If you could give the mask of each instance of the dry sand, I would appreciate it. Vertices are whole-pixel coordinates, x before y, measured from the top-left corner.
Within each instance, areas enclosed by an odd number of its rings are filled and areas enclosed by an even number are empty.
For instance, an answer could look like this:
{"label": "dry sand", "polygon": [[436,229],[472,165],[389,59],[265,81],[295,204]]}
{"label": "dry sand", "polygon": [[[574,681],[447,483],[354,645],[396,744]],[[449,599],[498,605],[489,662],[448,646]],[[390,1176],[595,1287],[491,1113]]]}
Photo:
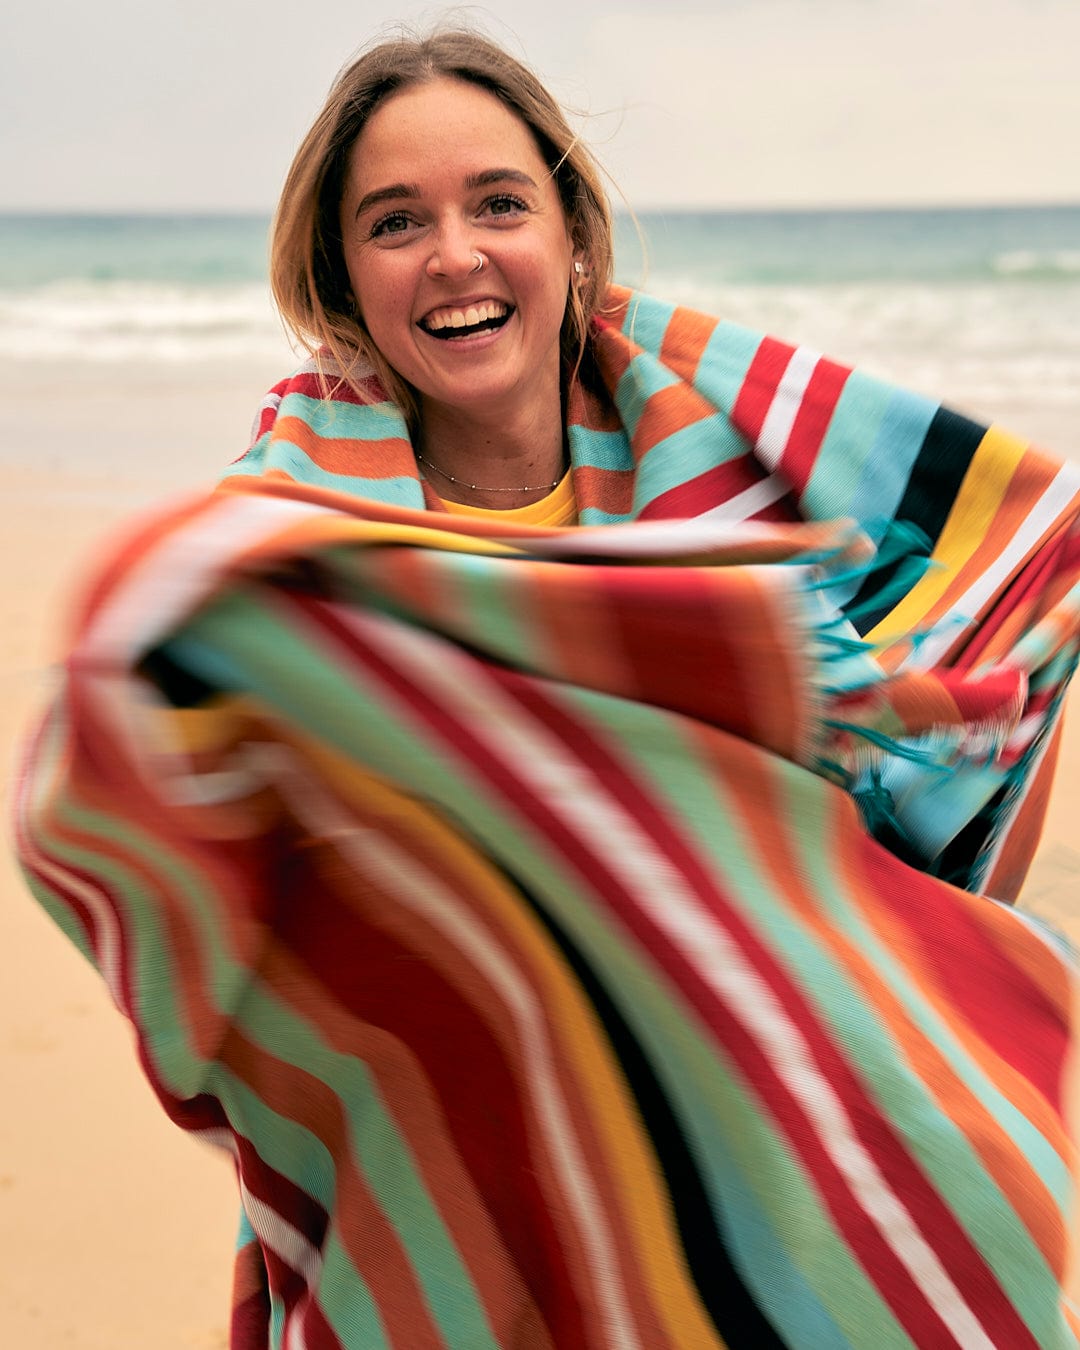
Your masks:
{"label": "dry sand", "polygon": [[[0,868],[0,1079],[6,1086],[0,1121],[0,1345],[29,1350],[207,1350],[226,1346],[229,1265],[237,1208],[229,1166],[168,1124],[139,1073],[126,1026],[111,1008],[98,978],[32,902],[5,851]],[[4,531],[0,602],[0,757],[10,765],[16,742],[47,693],[63,600],[94,542],[114,523],[168,492],[209,481],[242,448],[257,397],[281,371],[256,368],[231,372],[227,380],[207,371],[148,372],[123,392],[103,379],[68,371],[58,394],[44,372],[28,369],[0,393],[0,483],[3,489]],[[1080,938],[1080,713],[1068,732],[1043,843],[1023,900]],[[2,805],[6,821],[10,791],[5,780]],[[1051,444],[1067,445],[1065,426]]]}

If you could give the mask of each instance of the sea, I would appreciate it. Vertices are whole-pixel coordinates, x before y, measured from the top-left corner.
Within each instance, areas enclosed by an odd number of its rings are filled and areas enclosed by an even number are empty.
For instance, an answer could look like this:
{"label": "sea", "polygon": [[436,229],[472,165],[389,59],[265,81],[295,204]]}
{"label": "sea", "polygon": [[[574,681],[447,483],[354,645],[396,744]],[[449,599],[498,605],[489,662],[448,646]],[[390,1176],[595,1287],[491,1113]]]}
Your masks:
{"label": "sea", "polygon": [[[1071,444],[1055,447],[1074,455],[1080,445],[1080,203],[1067,205],[926,209],[646,212],[617,218],[617,279],[652,293],[824,351],[989,419],[1020,415],[1034,440],[1042,427],[1072,434]],[[176,371],[202,363],[282,362],[282,374],[295,358],[271,305],[266,278],[268,219],[261,215],[62,215],[0,214],[0,355],[4,362],[108,370],[137,364]]]}

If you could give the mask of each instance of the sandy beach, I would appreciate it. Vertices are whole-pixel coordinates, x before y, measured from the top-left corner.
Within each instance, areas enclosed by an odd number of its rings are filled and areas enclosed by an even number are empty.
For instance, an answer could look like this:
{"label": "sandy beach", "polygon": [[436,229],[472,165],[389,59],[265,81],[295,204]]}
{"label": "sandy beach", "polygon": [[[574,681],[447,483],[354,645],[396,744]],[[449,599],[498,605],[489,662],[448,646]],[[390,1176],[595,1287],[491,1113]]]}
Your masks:
{"label": "sandy beach", "polygon": [[[6,1104],[0,1115],[0,1344],[32,1350],[209,1349],[225,1346],[230,1262],[237,1208],[229,1166],[169,1125],[139,1073],[126,1025],[111,1007],[98,978],[31,900],[5,847],[0,878],[0,1057]],[[121,390],[114,380],[75,370],[57,393],[44,371],[28,366],[0,387],[0,472],[6,508],[0,612],[0,750],[6,767],[50,687],[49,667],[59,648],[63,603],[98,539],[120,520],[171,492],[208,483],[243,447],[259,394],[283,371],[280,365],[233,368],[225,375],[189,367],[148,371]],[[1080,936],[1080,712],[1073,712],[1044,837],[1023,902]],[[1044,439],[1065,449],[1072,439],[1065,422]],[[9,815],[10,775],[5,774],[2,809]],[[1012,423],[1023,430],[1023,409]]]}

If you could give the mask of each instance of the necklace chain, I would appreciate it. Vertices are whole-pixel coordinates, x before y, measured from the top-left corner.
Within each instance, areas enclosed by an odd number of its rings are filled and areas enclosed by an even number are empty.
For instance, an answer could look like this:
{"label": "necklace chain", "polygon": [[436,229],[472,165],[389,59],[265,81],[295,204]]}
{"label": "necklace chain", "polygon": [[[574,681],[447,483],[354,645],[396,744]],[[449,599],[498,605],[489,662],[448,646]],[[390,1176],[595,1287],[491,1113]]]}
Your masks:
{"label": "necklace chain", "polygon": [[476,484],[469,483],[450,474],[416,451],[415,456],[417,460],[453,484],[475,491],[498,493],[521,493],[541,491],[553,491],[562,479],[557,479],[553,482],[534,486],[512,487],[482,487]]}

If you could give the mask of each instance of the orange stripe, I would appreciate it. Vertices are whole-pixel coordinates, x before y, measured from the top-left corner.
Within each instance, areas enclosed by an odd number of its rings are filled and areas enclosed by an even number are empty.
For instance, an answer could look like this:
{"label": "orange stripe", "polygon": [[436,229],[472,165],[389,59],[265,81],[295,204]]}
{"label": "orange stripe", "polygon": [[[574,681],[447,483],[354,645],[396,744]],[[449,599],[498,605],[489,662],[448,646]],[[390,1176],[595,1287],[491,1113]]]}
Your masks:
{"label": "orange stripe", "polygon": [[680,307],[675,310],[664,334],[659,357],[661,363],[668,366],[685,381],[692,383],[696,377],[701,358],[718,325],[717,319]]}
{"label": "orange stripe", "polygon": [[[874,888],[867,889],[856,866],[856,852],[849,842],[851,830],[862,831],[854,815],[854,804],[839,790],[807,777],[797,780],[804,797],[798,804],[788,801],[788,786],[799,771],[785,766],[778,776],[758,754],[740,747],[730,760],[725,746],[722,759],[713,760],[728,789],[730,803],[755,841],[761,865],[775,878],[777,887],[819,942],[851,976],[867,1003],[903,1049],[908,1062],[931,1097],[964,1134],[987,1170],[1011,1199],[1022,1221],[1060,1278],[1062,1232],[1046,1232],[1045,1214],[1057,1211],[1054,1199],[999,1123],[958,1076],[937,1046],[921,1031],[867,955],[835,927],[809,887],[799,858],[786,831],[776,828],[776,821],[807,818],[806,792],[813,793],[822,808],[821,835],[837,839],[834,855],[842,862],[851,896],[860,898],[862,912],[896,958],[910,970],[914,964],[904,932],[893,933],[872,909],[877,908]],[[970,1053],[971,1037],[955,1026]],[[928,982],[920,977],[917,982],[925,990]]]}
{"label": "orange stripe", "polygon": [[332,438],[319,435],[307,422],[296,416],[278,416],[271,438],[271,450],[277,442],[283,441],[299,447],[317,467],[329,473],[358,477],[381,479],[397,476],[403,473],[417,476],[411,444],[394,431],[394,419],[387,418],[387,436],[381,439]]}
{"label": "orange stripe", "polygon": [[[411,799],[320,752],[322,773],[376,814],[374,823],[440,876],[475,917],[482,916],[505,954],[514,956],[517,977],[534,990],[554,1040],[555,1067],[594,1181],[598,1186],[624,1270],[624,1288],[646,1345],[722,1350],[723,1345],[705,1314],[685,1264],[665,1187],[601,1025],[543,928],[520,900],[460,838]],[[437,968],[445,967],[454,986],[467,991],[518,1064],[519,1081],[528,1081],[519,1043],[509,1039],[505,1006],[437,930],[427,934],[422,920],[392,903],[372,907],[380,923],[395,929]]]}
{"label": "orange stripe", "polygon": [[[393,1224],[387,1219],[362,1170],[356,1165],[346,1109],[335,1091],[320,1079],[253,1043],[233,1022],[221,1046],[220,1063],[246,1085],[267,1108],[285,1120],[295,1121],[322,1142],[335,1161],[333,1199],[335,1234],[378,1307],[391,1343],[421,1350],[445,1350],[445,1341],[436,1328],[410,1258]],[[276,943],[266,950],[259,969],[268,989],[313,990],[313,981]],[[351,1052],[365,1058],[372,1052],[371,1037],[355,1026],[354,1034],[359,1033]]]}

